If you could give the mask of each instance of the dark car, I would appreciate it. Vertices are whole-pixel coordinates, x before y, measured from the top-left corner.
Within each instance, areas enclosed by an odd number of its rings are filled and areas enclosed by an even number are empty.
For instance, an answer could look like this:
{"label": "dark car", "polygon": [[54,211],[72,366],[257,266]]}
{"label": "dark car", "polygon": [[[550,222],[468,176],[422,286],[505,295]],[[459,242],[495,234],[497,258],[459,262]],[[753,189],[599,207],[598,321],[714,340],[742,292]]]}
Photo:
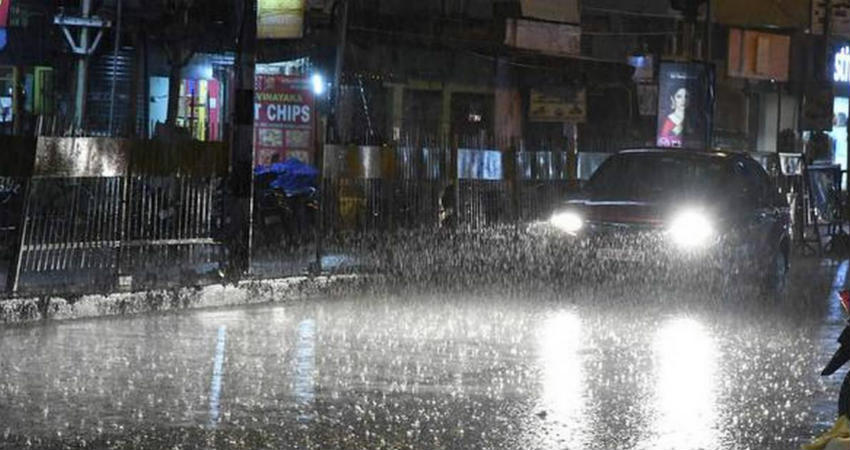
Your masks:
{"label": "dark car", "polygon": [[550,220],[550,230],[569,237],[570,245],[580,263],[591,261],[608,271],[642,265],[668,272],[689,269],[708,275],[722,275],[727,282],[734,275],[756,276],[768,287],[782,287],[789,265],[790,239],[790,214],[787,201],[759,163],[744,154],[649,149],[623,151],[606,160],[593,175],[580,194],[557,210]]}

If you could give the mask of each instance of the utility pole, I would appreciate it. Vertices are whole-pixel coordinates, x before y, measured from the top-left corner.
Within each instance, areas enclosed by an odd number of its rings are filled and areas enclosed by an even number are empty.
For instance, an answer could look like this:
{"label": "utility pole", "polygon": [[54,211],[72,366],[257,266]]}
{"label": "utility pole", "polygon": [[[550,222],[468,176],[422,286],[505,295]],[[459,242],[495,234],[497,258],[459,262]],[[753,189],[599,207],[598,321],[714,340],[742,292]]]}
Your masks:
{"label": "utility pole", "polygon": [[231,138],[231,164],[229,176],[228,221],[228,229],[227,244],[229,252],[228,276],[232,279],[236,279],[250,272],[251,263],[253,175],[254,152],[253,148],[254,120],[254,100],[257,33],[256,0],[241,0],[240,24],[237,45],[236,68],[236,91],[232,133]]}
{"label": "utility pole", "polygon": [[340,138],[339,134],[340,126],[338,114],[341,91],[341,80],[345,57],[345,50],[347,43],[347,37],[349,4],[349,0],[341,0],[340,22],[338,32],[338,39],[335,64],[331,106],[329,125],[330,129],[326,135],[335,143],[339,143]]}
{"label": "utility pole", "polygon": [[110,108],[108,125],[109,135],[114,137],[114,111],[116,91],[116,82],[118,63],[119,50],[121,39],[122,11],[122,6],[123,0],[117,0],[117,23],[114,41],[113,59],[110,100]]}
{"label": "utility pole", "polygon": [[[84,125],[85,107],[85,103],[87,92],[88,58],[90,54],[87,52],[78,58],[77,67],[77,76],[75,98],[75,108],[74,125],[75,135],[78,130],[82,130]],[[89,46],[89,31],[88,27],[82,27],[80,33],[80,47],[87,50]],[[81,11],[81,15],[83,19],[89,18],[91,13],[91,4],[92,0],[82,0]]]}
{"label": "utility pole", "polygon": [[[88,61],[89,57],[97,48],[103,35],[103,29],[111,26],[110,22],[91,15],[92,0],[81,0],[81,16],[66,16],[62,10],[54,19],[54,24],[61,26],[67,41],[72,50],[78,57],[77,66],[73,128],[74,134],[80,132],[85,124],[85,107],[87,91]],[[71,36],[69,27],[80,27],[79,43]],[[90,34],[91,29],[97,29],[97,34],[92,42]]]}

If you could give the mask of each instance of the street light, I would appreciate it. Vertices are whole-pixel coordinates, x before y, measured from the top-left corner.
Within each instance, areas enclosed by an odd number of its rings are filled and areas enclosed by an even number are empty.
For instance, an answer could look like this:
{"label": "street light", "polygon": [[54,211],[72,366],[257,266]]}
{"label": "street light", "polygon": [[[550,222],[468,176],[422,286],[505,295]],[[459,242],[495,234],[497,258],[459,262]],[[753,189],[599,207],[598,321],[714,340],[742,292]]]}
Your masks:
{"label": "street light", "polygon": [[326,84],[324,79],[321,74],[316,73],[312,75],[311,80],[313,91],[317,96],[323,95],[326,89]]}

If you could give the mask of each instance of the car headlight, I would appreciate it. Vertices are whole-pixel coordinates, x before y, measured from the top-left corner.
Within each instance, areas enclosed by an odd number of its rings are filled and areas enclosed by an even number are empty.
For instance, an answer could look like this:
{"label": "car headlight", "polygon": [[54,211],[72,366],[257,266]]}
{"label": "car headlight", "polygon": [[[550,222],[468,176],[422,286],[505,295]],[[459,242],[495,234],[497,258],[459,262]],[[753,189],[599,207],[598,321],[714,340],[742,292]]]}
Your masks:
{"label": "car headlight", "polygon": [[704,246],[710,242],[715,235],[715,231],[711,222],[705,214],[698,211],[688,210],[690,211],[684,211],[675,216],[669,226],[669,234],[674,243],[681,247],[688,248],[695,248]]}
{"label": "car headlight", "polygon": [[570,211],[553,214],[550,220],[550,224],[559,229],[570,234],[575,234],[583,228],[584,222],[582,218],[578,213]]}

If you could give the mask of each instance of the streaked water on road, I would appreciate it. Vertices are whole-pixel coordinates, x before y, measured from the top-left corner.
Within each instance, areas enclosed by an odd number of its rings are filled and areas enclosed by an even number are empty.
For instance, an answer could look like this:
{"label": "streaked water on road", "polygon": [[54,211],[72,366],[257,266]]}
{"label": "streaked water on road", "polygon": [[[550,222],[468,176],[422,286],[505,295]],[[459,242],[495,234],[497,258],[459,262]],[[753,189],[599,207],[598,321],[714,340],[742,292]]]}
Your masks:
{"label": "streaked water on road", "polygon": [[648,288],[617,286],[545,294],[530,290],[525,295],[403,293],[333,299],[289,306],[265,306],[9,327],[0,331],[0,448],[276,448],[343,449],[357,448],[632,449],[794,449],[831,423],[842,372],[824,381],[817,375],[833,351],[844,320],[832,296],[846,281],[847,263],[814,260],[796,265],[789,295],[782,300],[734,296],[721,300],[681,287]]}

